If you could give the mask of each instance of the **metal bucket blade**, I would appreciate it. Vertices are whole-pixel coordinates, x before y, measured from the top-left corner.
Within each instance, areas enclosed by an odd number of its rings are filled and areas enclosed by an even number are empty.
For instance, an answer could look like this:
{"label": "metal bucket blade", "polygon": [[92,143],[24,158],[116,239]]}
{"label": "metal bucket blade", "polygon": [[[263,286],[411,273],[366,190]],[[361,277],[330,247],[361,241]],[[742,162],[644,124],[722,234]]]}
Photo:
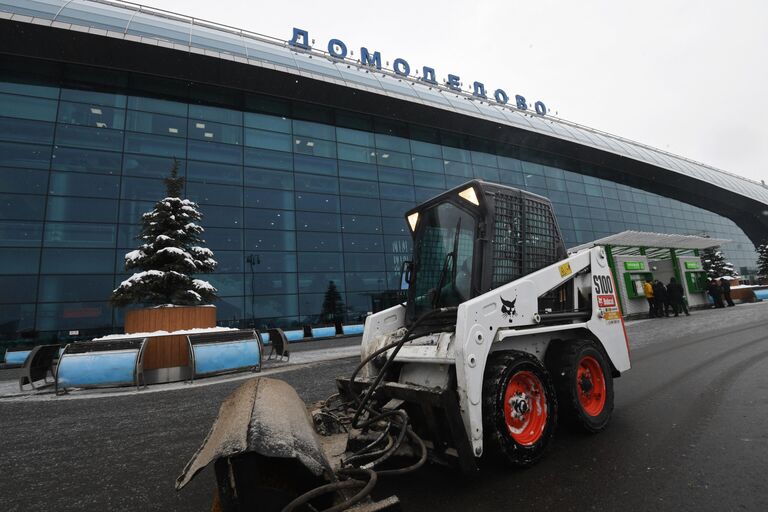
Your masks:
{"label": "metal bucket blade", "polygon": [[219,414],[204,442],[188,463],[176,482],[176,490],[181,489],[200,471],[212,462],[220,458],[250,452],[269,457],[296,459],[315,476],[331,482],[334,478],[330,465],[325,456],[304,403],[293,388],[283,381],[266,378],[256,378],[245,382],[225,399],[220,409]]}

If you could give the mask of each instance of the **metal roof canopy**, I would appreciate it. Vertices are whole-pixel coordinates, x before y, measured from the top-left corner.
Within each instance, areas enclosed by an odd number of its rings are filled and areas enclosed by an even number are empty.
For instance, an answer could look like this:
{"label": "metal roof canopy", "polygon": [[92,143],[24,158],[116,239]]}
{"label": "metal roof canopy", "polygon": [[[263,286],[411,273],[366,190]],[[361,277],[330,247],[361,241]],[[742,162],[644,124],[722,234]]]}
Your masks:
{"label": "metal roof canopy", "polygon": [[731,241],[727,239],[721,239],[690,235],[668,234],[628,230],[574,247],[567,251],[572,253],[599,245],[622,247],[684,249],[703,249],[720,246]]}

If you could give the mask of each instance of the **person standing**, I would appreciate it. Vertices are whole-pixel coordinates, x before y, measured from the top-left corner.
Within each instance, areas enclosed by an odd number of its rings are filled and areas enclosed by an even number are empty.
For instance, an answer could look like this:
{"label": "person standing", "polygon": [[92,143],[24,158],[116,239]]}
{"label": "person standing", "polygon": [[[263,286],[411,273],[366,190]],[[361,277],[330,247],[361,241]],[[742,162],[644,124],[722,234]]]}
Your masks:
{"label": "person standing", "polygon": [[656,308],[654,300],[653,286],[649,277],[643,285],[644,294],[648,302],[649,308],[649,318],[655,317],[655,310]]}
{"label": "person standing", "polygon": [[730,294],[731,286],[729,280],[724,278],[720,278],[720,285],[722,292],[723,297],[727,303],[729,308],[730,307],[736,306],[732,299]]}
{"label": "person standing", "polygon": [[668,301],[666,288],[662,282],[658,280],[656,280],[653,285],[654,300],[656,307],[656,315],[659,317],[668,317],[669,315],[667,308],[669,306]]}
{"label": "person standing", "polygon": [[721,308],[725,307],[723,303],[722,296],[722,290],[715,279],[710,279],[707,290],[708,293],[712,299],[714,304],[713,305],[714,308]]}
{"label": "person standing", "polygon": [[681,310],[685,313],[686,316],[690,316],[685,299],[685,294],[682,285],[676,281],[676,277],[672,277],[667,287],[667,294],[674,313],[674,317],[678,317]]}

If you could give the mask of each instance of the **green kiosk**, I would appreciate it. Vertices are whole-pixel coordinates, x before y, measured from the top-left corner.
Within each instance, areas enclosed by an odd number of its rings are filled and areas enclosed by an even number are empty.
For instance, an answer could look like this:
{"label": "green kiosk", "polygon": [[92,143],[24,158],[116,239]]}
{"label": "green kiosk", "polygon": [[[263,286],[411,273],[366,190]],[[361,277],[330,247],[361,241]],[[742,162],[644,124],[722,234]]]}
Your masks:
{"label": "green kiosk", "polygon": [[619,293],[619,299],[624,315],[647,314],[648,305],[642,285],[648,280],[659,280],[667,285],[672,277],[683,284],[689,308],[707,304],[706,293],[707,280],[698,251],[708,248],[720,246],[731,241],[698,236],[654,233],[634,231],[626,231],[569,249],[570,253],[598,245],[604,245]]}

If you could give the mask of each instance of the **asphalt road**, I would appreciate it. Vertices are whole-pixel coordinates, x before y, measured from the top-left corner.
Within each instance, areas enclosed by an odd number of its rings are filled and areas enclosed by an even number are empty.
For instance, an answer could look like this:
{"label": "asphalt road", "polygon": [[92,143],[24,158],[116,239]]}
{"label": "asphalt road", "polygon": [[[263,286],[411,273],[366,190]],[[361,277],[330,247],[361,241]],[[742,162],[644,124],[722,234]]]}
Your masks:
{"label": "asphalt road", "polygon": [[[616,407],[609,430],[593,437],[559,430],[548,455],[537,465],[525,471],[484,470],[470,477],[433,465],[403,479],[382,480],[376,494],[398,493],[407,510],[600,510],[768,510],[768,487],[765,483],[768,452],[768,306],[744,306],[721,311],[695,313],[692,317],[639,322],[629,326],[633,369],[615,382]],[[0,403],[0,509],[5,510],[170,510],[208,511],[213,486],[212,472],[207,470],[180,493],[173,491],[173,482],[210,427],[222,399],[240,383],[234,382],[191,389],[98,399]],[[308,402],[323,398],[333,391],[333,377],[351,372],[355,358],[304,366],[281,374]]]}

